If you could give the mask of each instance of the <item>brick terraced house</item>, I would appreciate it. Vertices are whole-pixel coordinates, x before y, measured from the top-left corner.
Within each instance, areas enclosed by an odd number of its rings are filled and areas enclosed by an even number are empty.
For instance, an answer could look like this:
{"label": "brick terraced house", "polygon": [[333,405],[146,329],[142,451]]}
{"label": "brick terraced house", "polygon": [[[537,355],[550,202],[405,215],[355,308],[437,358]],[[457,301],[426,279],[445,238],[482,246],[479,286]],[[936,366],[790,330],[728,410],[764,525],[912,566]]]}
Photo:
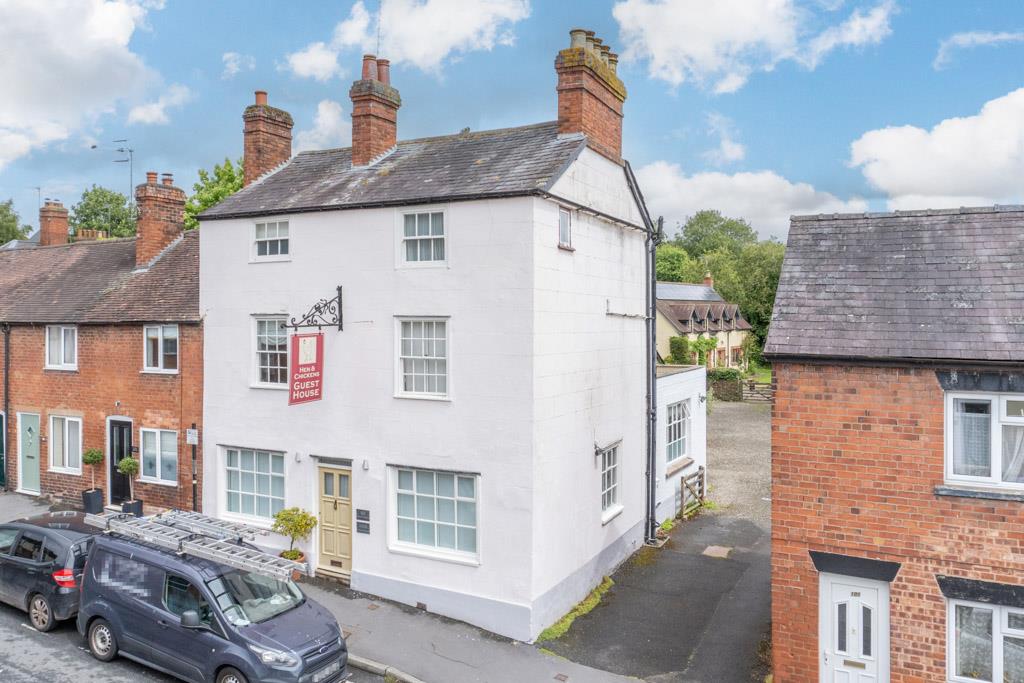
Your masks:
{"label": "brick terraced house", "polygon": [[814,681],[876,682],[1024,681],[1024,206],[793,218],[767,348],[777,385],[772,426],[772,618],[775,680],[779,683]]}
{"label": "brick terraced house", "polygon": [[[184,192],[173,186],[169,173],[159,183],[153,171],[136,190],[139,217],[137,238],[68,242],[68,211],[59,202],[49,201],[40,209],[40,245],[0,251],[0,419],[6,488],[81,504],[80,492],[91,487],[91,474],[81,458],[87,449],[100,448],[107,456],[96,474],[96,485],[104,490],[104,503],[117,504],[129,498],[128,481],[115,467],[126,454],[133,452],[142,464],[134,493],[150,508],[193,508],[192,453],[185,430],[202,421],[202,330],[199,312],[199,233],[183,233]],[[201,449],[196,451],[196,470],[201,473]]]}

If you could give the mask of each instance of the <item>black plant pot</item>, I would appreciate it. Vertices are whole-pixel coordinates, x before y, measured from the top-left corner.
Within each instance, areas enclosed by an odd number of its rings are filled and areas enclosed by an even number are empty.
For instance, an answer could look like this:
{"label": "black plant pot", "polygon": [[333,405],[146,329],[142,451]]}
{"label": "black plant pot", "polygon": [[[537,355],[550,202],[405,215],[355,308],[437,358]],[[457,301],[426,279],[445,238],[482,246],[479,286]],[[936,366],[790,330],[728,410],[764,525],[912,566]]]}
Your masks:
{"label": "black plant pot", "polygon": [[143,500],[133,500],[131,501],[126,501],[122,503],[122,513],[131,514],[137,517],[143,517]]}
{"label": "black plant pot", "polygon": [[82,492],[83,507],[85,512],[91,514],[99,514],[103,512],[103,493],[102,489],[90,489]]}

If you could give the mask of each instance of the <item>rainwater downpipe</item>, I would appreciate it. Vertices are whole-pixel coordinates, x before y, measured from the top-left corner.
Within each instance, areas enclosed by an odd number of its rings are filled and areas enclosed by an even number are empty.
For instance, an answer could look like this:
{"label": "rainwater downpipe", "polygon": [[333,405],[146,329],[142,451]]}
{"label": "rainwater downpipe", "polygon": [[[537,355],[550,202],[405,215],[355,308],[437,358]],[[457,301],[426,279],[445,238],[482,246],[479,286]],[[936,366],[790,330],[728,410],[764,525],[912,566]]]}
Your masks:
{"label": "rainwater downpipe", "polygon": [[11,325],[7,322],[0,324],[4,338],[4,390],[3,413],[3,451],[2,464],[0,464],[0,476],[3,480],[3,490],[8,491],[7,476],[7,461],[9,450],[9,443],[10,399],[9,395],[10,389],[10,343]]}

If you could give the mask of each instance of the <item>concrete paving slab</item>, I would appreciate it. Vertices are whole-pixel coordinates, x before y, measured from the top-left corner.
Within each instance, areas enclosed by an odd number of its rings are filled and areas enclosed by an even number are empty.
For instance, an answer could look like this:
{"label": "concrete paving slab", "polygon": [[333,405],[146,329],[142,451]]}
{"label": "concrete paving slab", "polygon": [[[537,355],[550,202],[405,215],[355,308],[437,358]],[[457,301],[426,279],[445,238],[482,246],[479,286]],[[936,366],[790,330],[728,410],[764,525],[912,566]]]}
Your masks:
{"label": "concrete paving slab", "polygon": [[733,548],[716,545],[710,545],[702,553],[702,555],[713,558],[724,559],[728,558],[730,552]]}

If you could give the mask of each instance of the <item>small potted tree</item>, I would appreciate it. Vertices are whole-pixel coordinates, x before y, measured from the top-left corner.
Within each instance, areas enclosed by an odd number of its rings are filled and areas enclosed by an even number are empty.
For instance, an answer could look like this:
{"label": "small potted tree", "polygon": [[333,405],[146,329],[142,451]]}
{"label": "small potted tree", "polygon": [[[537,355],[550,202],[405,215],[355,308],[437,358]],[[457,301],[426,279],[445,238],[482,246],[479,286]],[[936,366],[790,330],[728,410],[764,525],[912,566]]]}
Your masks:
{"label": "small potted tree", "polygon": [[134,480],[139,471],[140,465],[137,459],[129,455],[120,460],[118,464],[118,471],[122,474],[128,477],[130,500],[126,501],[122,503],[122,513],[134,514],[137,517],[141,517],[143,513],[143,501],[135,498],[134,493]]}
{"label": "small potted tree", "polygon": [[295,548],[295,542],[300,541],[307,541],[317,523],[317,519],[310,513],[297,507],[281,509],[275,516],[272,528],[274,532],[290,538],[290,544],[288,549],[281,552],[280,557],[299,562],[305,562],[305,554],[299,549]]}
{"label": "small potted tree", "polygon": [[82,462],[90,467],[91,481],[91,488],[82,492],[83,508],[86,513],[97,514],[103,512],[103,490],[95,487],[95,475],[97,466],[101,464],[105,458],[102,450],[95,448],[90,448],[85,451],[82,456]]}

